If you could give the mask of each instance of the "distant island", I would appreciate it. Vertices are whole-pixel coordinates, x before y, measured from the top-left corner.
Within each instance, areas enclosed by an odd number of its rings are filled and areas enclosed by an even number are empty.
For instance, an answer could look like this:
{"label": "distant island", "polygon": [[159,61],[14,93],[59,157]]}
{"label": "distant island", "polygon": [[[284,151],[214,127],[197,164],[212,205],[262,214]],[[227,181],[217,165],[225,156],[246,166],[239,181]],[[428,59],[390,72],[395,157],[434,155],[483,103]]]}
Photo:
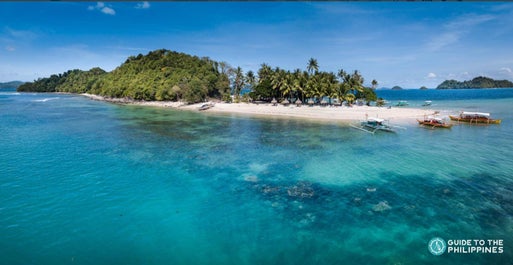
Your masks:
{"label": "distant island", "polygon": [[402,87],[398,86],[395,86],[390,89],[394,90],[402,90]]}
{"label": "distant island", "polygon": [[460,82],[456,80],[446,80],[439,85],[438,85],[436,89],[464,89],[487,88],[513,88],[513,82],[506,80],[496,80],[486,77],[480,76],[468,81]]}
{"label": "distant island", "polygon": [[429,89],[425,86],[422,86],[421,85],[420,90],[426,90]]}
{"label": "distant island", "polygon": [[25,82],[19,81],[11,81],[9,82],[3,82],[5,83],[0,82],[0,89],[13,88],[17,88]]}

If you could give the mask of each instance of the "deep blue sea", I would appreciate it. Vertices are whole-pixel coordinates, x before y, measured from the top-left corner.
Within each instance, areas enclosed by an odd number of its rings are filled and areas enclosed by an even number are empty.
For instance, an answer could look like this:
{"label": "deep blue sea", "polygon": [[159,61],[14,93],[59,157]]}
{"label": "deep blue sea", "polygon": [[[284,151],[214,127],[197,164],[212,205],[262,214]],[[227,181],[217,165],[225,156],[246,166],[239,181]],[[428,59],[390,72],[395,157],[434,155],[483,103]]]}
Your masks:
{"label": "deep blue sea", "polygon": [[[513,264],[513,89],[487,90],[428,90],[378,91],[378,95],[393,103],[399,100],[408,100],[411,107],[419,107],[426,100],[433,100],[432,108],[448,114],[462,110],[491,112],[492,116],[503,120],[501,125],[480,126],[456,125],[451,129],[436,130],[421,128],[413,122],[396,133],[367,134],[337,122],[322,123],[292,119],[259,118],[240,115],[222,115],[138,106],[127,106],[95,101],[76,95],[17,93],[13,90],[0,92],[0,264],[320,264]],[[502,240],[503,253],[444,254],[437,256],[430,253],[427,243],[434,237],[450,240]]]}

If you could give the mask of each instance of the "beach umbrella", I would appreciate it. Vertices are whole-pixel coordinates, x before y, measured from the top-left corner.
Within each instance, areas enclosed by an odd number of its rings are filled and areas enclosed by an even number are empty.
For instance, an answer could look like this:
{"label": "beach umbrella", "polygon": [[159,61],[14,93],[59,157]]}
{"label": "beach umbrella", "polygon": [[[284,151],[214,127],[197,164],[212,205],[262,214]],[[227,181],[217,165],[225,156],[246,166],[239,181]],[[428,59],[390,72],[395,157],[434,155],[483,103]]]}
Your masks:
{"label": "beach umbrella", "polygon": [[296,105],[299,106],[303,103],[302,102],[300,99],[297,99],[295,102]]}
{"label": "beach umbrella", "polygon": [[273,100],[270,102],[274,105],[278,104],[277,103],[277,101],[274,97]]}
{"label": "beach umbrella", "polygon": [[309,105],[313,105],[315,103],[313,99],[309,99],[308,102]]}
{"label": "beach umbrella", "polygon": [[282,104],[285,105],[289,104],[290,102],[286,99],[282,101]]}

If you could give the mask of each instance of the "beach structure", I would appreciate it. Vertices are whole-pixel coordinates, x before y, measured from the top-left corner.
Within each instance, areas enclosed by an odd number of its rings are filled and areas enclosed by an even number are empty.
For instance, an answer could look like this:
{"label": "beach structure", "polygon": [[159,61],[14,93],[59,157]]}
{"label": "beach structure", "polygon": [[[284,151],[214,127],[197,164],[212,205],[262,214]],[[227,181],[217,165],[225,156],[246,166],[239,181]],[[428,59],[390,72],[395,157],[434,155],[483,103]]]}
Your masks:
{"label": "beach structure", "polygon": [[454,121],[461,122],[465,122],[471,124],[499,124],[501,123],[501,119],[492,119],[490,113],[476,112],[461,112],[458,116],[449,115],[450,119]]}

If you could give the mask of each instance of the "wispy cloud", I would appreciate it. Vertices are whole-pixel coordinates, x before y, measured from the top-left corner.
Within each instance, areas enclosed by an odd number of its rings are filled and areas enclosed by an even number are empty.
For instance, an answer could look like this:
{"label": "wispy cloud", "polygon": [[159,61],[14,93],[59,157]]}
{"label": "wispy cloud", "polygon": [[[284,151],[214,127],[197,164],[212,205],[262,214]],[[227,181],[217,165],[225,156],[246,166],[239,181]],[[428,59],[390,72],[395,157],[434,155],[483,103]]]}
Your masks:
{"label": "wispy cloud", "polygon": [[97,2],[96,6],[89,6],[88,9],[92,11],[97,10],[105,14],[111,15],[115,15],[116,13],[114,9],[110,7],[105,5],[105,3],[101,2]]}
{"label": "wispy cloud", "polygon": [[499,70],[502,72],[511,74],[512,72],[511,68],[505,67],[503,67]]}
{"label": "wispy cloud", "polygon": [[485,14],[481,15],[471,14],[466,14],[448,22],[443,28],[442,30],[438,31],[436,36],[431,39],[427,44],[427,49],[431,51],[438,51],[443,49],[449,46],[459,42],[462,38],[473,31],[476,27],[485,23],[496,19],[496,17],[491,15]]}
{"label": "wispy cloud", "polygon": [[150,3],[148,1],[144,1],[140,3],[139,3],[134,7],[137,9],[146,9],[150,8]]}
{"label": "wispy cloud", "polygon": [[440,50],[457,42],[460,40],[462,34],[459,32],[452,31],[450,32],[446,32],[442,34],[431,39],[431,40],[427,45],[428,50],[432,51],[436,51]]}
{"label": "wispy cloud", "polygon": [[5,47],[5,50],[9,52],[13,52],[17,50],[16,49],[14,46],[11,46],[9,45]]}
{"label": "wispy cloud", "polygon": [[37,34],[35,32],[27,30],[19,30],[13,29],[9,27],[5,27],[5,31],[10,37],[22,40],[31,40],[36,38],[37,36]]}

